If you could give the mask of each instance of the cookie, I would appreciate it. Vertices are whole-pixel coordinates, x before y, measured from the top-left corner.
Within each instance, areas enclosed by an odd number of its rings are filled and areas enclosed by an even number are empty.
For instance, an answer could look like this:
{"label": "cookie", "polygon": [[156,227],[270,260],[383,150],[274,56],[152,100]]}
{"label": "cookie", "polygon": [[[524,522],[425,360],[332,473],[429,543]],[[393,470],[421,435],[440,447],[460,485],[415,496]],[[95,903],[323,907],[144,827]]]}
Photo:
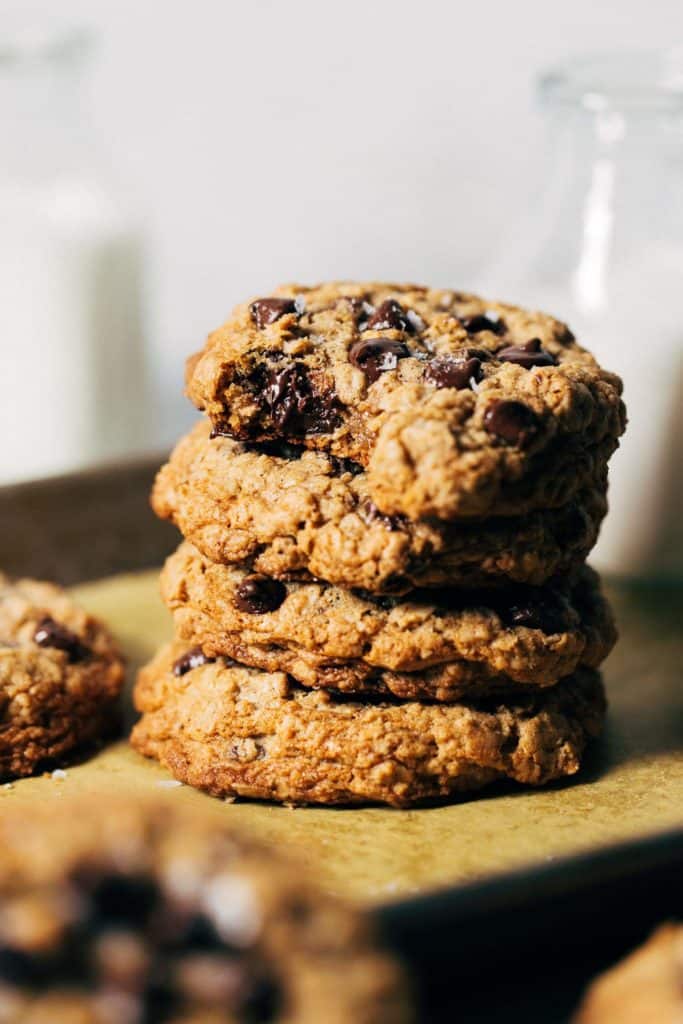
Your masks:
{"label": "cookie", "polygon": [[573,1019],[575,1024],[680,1024],[683,1019],[683,927],[679,924],[668,924],[660,927],[642,947],[596,980],[590,987],[577,1014]]}
{"label": "cookie", "polygon": [[538,585],[581,564],[593,546],[607,508],[605,469],[568,504],[515,518],[411,522],[402,516],[383,516],[372,503],[367,474],[356,464],[342,461],[326,453],[289,445],[248,446],[227,438],[210,438],[210,425],[203,420],[181,441],[157,477],[152,496],[153,509],[162,518],[172,520],[187,538],[209,558],[220,563],[249,563],[253,571],[285,579],[316,577],[342,586],[360,588],[377,593],[401,593],[416,587],[457,586],[495,586],[510,580]]}
{"label": "cookie", "polygon": [[407,285],[335,283],[312,287],[284,286],[271,295],[237,307],[226,324],[210,336],[203,351],[187,362],[187,395],[209,416],[216,432],[243,441],[292,441],[355,461],[367,469],[370,498],[384,514],[402,514],[411,519],[524,514],[531,509],[562,505],[589,484],[616,446],[626,423],[619,378],[601,369],[593,357],[578,345],[567,326],[549,316],[455,292]]}
{"label": "cookie", "polygon": [[606,705],[599,674],[585,668],[541,694],[518,696],[503,704],[493,700],[456,704],[419,703],[387,700],[358,702],[326,690],[308,690],[295,684],[284,672],[263,672],[220,658],[213,662],[188,651],[185,643],[164,648],[140,674],[135,691],[136,708],[144,714],[132,732],[131,743],[141,754],[158,759],[177,778],[217,796],[244,796],[295,803],[348,804],[383,803],[399,807],[477,789],[504,778],[535,786],[577,772],[587,739],[600,731]]}
{"label": "cookie", "polygon": [[581,665],[598,667],[617,639],[613,620],[594,573],[584,567],[573,586],[556,585],[533,589],[521,586],[482,593],[455,590],[414,592],[404,598],[377,598],[322,583],[284,583],[234,567],[215,565],[186,542],[168,559],[161,576],[162,597],[173,613],[178,636],[208,656],[223,655],[267,671],[285,671],[305,686],[331,688],[342,691],[447,701],[522,685],[546,688]]}
{"label": "cookie", "polygon": [[412,1017],[406,983],[397,964],[380,949],[370,919],[318,891],[294,864],[171,801],[127,801],[74,801],[60,808],[60,817],[46,809],[3,815],[0,824],[0,1020],[36,1024],[251,1024],[284,1021],[306,1024],[408,1024]]}
{"label": "cookie", "polygon": [[0,574],[0,780],[28,775],[84,744],[92,742],[110,731],[115,716],[116,702],[124,682],[124,669],[121,656],[104,625],[78,607],[61,588],[50,584],[26,579],[13,581]]}

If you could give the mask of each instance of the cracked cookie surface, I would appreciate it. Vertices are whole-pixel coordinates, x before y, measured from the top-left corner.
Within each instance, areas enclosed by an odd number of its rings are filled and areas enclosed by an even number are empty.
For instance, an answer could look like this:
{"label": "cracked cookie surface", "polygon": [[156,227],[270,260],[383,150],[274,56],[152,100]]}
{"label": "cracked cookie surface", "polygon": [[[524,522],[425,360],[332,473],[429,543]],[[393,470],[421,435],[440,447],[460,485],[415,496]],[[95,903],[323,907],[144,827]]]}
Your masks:
{"label": "cracked cookie surface", "polygon": [[124,682],[124,669],[121,657],[109,633],[102,623],[79,608],[61,588],[51,584],[28,579],[12,580],[0,574],[0,779],[28,775],[72,750],[106,735],[116,721],[116,702]]}
{"label": "cracked cookie surface", "polygon": [[201,421],[177,446],[169,462],[158,473],[151,502],[158,516],[172,520],[187,538],[209,558],[218,563],[249,563],[254,571],[285,579],[314,577],[341,585],[381,593],[401,593],[420,586],[494,586],[511,580],[537,585],[580,564],[593,546],[607,508],[605,470],[600,469],[595,480],[567,504],[515,518],[498,517],[487,521],[411,521],[401,516],[383,516],[372,503],[367,475],[361,467],[326,454],[289,445],[248,446],[224,437],[210,438],[210,424]]}
{"label": "cracked cookie surface", "polygon": [[470,791],[505,778],[536,786],[578,772],[586,742],[601,731],[606,701],[598,672],[582,668],[550,690],[501,702],[494,700],[457,704],[379,701],[358,703],[323,690],[307,690],[295,685],[284,672],[267,673],[221,659],[202,662],[179,674],[173,667],[185,661],[188,645],[177,643],[163,649],[139,676],[135,691],[136,707],[143,713],[130,738],[136,750],[161,762],[177,778],[217,796],[243,796],[284,802],[334,804],[383,803],[400,807]]}
{"label": "cracked cookie surface", "polygon": [[290,861],[170,799],[127,800],[123,798],[63,800],[59,817],[51,807],[2,813],[0,837],[0,1019],[17,1024],[270,1024],[282,1021],[310,1024],[407,1024],[412,1018],[407,986],[397,964],[382,951],[369,919],[319,891]]}
{"label": "cracked cookie surface", "polygon": [[195,645],[207,656],[223,655],[264,670],[287,672],[305,686],[330,688],[341,691],[447,701],[523,686],[549,687],[581,665],[596,668],[611,650],[617,636],[610,610],[601,593],[596,575],[586,567],[572,584],[533,588],[519,586],[481,594],[459,590],[415,592],[403,598],[377,598],[322,583],[282,582],[209,561],[186,541],[167,561],[161,576],[162,597],[173,613],[176,629],[188,646]]}
{"label": "cracked cookie surface", "polygon": [[566,326],[550,316],[456,292],[409,285],[338,283],[310,287],[285,285],[270,296],[237,307],[226,324],[210,336],[203,351],[188,360],[187,388],[190,398],[207,413],[218,433],[245,441],[290,440],[356,461],[366,468],[371,499],[385,514],[404,514],[411,519],[524,514],[531,509],[566,503],[592,479],[614,450],[626,423],[619,377],[601,369],[593,357],[578,345]]}

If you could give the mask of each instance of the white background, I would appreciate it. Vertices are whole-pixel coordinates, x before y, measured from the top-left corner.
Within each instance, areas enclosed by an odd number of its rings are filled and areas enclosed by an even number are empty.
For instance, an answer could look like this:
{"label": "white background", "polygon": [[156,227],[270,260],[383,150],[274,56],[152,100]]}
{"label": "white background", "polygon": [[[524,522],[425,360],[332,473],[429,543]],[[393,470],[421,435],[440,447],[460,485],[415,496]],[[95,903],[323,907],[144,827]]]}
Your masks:
{"label": "white background", "polygon": [[[180,397],[182,360],[228,312],[232,303],[284,280],[311,280],[341,276],[410,279],[459,286],[475,283],[511,217],[529,198],[541,157],[540,118],[533,106],[533,81],[537,72],[579,52],[683,43],[683,4],[678,0],[575,0],[562,4],[546,0],[469,0],[344,0],[240,0],[62,0],[58,13],[84,20],[100,35],[100,52],[91,77],[96,124],[106,156],[145,215],[151,256],[148,294],[149,341],[162,394],[174,397],[156,429],[164,440],[177,435],[191,414]],[[56,13],[55,0],[44,0],[31,8]],[[0,12],[18,7],[0,0]]]}

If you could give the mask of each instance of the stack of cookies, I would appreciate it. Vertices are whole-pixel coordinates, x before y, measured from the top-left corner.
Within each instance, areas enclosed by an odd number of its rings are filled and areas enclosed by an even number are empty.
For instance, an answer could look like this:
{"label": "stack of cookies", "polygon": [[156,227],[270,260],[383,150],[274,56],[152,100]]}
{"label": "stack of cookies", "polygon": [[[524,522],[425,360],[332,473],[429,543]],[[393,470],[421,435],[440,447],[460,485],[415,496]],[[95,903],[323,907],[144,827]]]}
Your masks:
{"label": "stack of cookies", "polygon": [[332,804],[374,801],[401,806],[471,790],[504,778],[538,785],[577,772],[587,740],[600,732],[606,706],[598,668],[615,641],[615,626],[595,573],[584,565],[606,511],[607,465],[626,423],[620,381],[578,345],[566,326],[549,316],[451,291],[409,286],[341,283],[308,288],[293,286],[240,306],[188,364],[187,394],[207,415],[180,443],[154,484],[153,505],[158,515],[174,521],[186,538],[162,571],[162,593],[174,616],[175,638],[141,673],[135,695],[142,717],[132,734],[135,748],[167,765],[176,777],[217,795]]}

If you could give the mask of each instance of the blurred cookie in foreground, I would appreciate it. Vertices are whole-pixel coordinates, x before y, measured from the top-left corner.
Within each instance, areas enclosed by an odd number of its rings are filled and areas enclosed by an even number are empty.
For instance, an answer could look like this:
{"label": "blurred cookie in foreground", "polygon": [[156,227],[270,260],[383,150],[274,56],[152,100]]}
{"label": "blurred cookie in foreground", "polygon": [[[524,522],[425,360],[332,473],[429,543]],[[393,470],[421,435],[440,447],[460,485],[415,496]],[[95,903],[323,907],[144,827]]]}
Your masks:
{"label": "blurred cookie in foreground", "polygon": [[0,823],[0,1021],[20,1024],[260,1024],[283,1021],[300,1024],[406,1024],[413,1019],[401,970],[377,947],[370,920],[317,891],[298,867],[195,812],[166,801],[89,801],[61,805],[59,820],[47,809],[5,815]]}
{"label": "blurred cookie in foreground", "polygon": [[660,927],[643,946],[597,979],[589,988],[573,1024],[670,1024],[681,1024],[683,1020],[683,926],[679,924],[667,924]]}
{"label": "blurred cookie in foreground", "polygon": [[0,573],[0,780],[29,775],[69,753],[110,733],[117,720],[117,702],[124,680],[123,661],[112,638],[104,625],[75,604],[64,590],[55,585],[28,579],[12,580]]}

